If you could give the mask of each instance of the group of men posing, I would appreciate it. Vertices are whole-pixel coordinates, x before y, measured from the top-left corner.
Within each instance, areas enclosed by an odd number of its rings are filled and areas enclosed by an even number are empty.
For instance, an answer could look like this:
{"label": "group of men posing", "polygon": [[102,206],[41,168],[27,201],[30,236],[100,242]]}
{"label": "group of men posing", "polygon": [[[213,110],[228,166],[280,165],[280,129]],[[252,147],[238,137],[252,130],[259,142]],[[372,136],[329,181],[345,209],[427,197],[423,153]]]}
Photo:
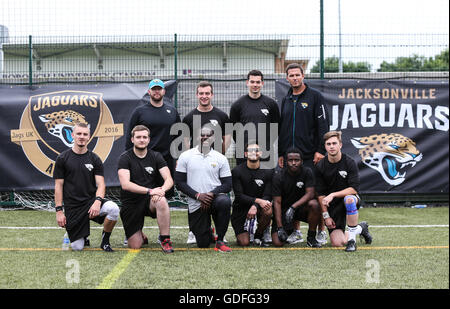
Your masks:
{"label": "group of men posing", "polygon": [[[299,221],[308,222],[307,246],[320,247],[327,241],[325,226],[329,231],[331,246],[345,246],[348,252],[356,251],[356,235],[361,235],[369,245],[372,241],[366,221],[358,223],[359,195],[359,174],[355,161],[341,152],[342,144],[341,131],[329,131],[328,116],[321,93],[305,84],[303,68],[297,64],[291,64],[285,69],[290,88],[279,107],[273,99],[260,93],[264,84],[263,74],[257,70],[249,71],[247,79],[248,94],[241,97],[230,107],[230,116],[212,105],[213,87],[209,82],[199,82],[196,91],[198,106],[184,117],[182,121],[190,128],[191,135],[183,137],[185,149],[176,161],[170,153],[174,138],[171,134],[171,126],[181,122],[178,112],[172,105],[164,103],[164,83],[157,79],[150,82],[148,92],[143,98],[144,103],[133,111],[128,127],[126,149],[118,161],[118,176],[121,187],[121,207],[105,198],[105,186],[102,163],[98,156],[87,148],[90,137],[89,125],[78,123],[73,130],[74,146],[58,155],[54,169],[56,216],[58,225],[67,229],[73,250],[82,250],[89,242],[89,225],[90,219],[103,224],[101,248],[106,251],[112,251],[109,238],[119,216],[122,220],[128,247],[136,249],[149,241],[143,230],[145,216],[156,218],[160,233],[158,240],[164,253],[174,252],[170,238],[170,212],[168,200],[173,194],[174,186],[188,197],[188,213],[189,229],[198,247],[206,248],[215,243],[215,251],[231,252],[224,238],[231,220],[238,246],[247,246],[251,243],[267,247],[269,242],[278,247],[302,240]],[[217,132],[225,132],[226,123],[266,125],[265,132],[254,138],[248,136],[245,130],[217,136]],[[278,160],[275,168],[264,167],[268,150],[273,142],[270,136],[271,124],[278,128]],[[236,147],[236,166],[232,171],[224,154],[233,139],[243,139],[245,146],[241,151]],[[195,130],[195,119],[200,119],[200,128]],[[232,189],[234,193],[234,201],[229,197]]]}

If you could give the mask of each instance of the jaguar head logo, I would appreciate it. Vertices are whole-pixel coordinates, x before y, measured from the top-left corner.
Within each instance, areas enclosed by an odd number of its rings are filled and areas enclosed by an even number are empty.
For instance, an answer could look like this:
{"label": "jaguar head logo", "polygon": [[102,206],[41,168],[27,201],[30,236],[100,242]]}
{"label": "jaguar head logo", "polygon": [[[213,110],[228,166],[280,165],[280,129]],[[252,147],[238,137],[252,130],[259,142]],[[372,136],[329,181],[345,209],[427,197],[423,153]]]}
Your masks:
{"label": "jaguar head logo", "polygon": [[409,138],[397,133],[391,133],[389,134],[383,134],[352,138],[351,142],[359,151],[362,162],[369,167],[377,171],[388,184],[395,186],[399,185],[405,181],[408,169],[413,168],[416,164],[422,160],[423,155],[416,147],[416,143]]}
{"label": "jaguar head logo", "polygon": [[64,110],[47,114],[43,114],[39,116],[40,120],[45,123],[45,127],[50,134],[58,138],[68,147],[73,147],[73,140],[72,136],[73,128],[76,123],[87,123],[84,116],[79,113],[72,110]]}

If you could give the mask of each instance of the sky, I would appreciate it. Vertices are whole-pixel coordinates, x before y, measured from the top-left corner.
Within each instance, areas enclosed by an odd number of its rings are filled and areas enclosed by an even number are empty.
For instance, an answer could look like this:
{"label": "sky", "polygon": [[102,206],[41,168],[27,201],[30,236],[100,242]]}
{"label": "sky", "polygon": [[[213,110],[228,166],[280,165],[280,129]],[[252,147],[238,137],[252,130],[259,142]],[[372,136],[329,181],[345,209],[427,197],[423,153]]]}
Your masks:
{"label": "sky", "polygon": [[[151,35],[200,35],[223,34],[243,35],[252,34],[262,35],[273,34],[293,35],[290,58],[302,57],[300,49],[295,48],[297,39],[300,45],[318,45],[317,36],[320,32],[320,0],[314,0],[221,0],[76,0],[0,0],[0,24],[8,28],[10,37],[45,36],[128,36]],[[408,1],[398,0],[324,0],[324,21],[325,43],[331,46],[327,51],[328,54],[336,54],[339,34],[339,5],[340,1],[342,43],[350,46],[344,50],[348,57],[350,53],[355,53],[354,45],[365,46],[374,43],[387,46],[395,45],[395,53],[414,53],[417,49],[426,56],[433,56],[448,45],[449,21],[449,0]],[[401,46],[417,45],[413,51],[402,50]],[[364,57],[353,54],[352,58]],[[358,53],[367,54],[367,49]]]}
{"label": "sky", "polygon": [[[0,23],[8,27],[11,35],[90,35],[171,34],[175,33],[186,34],[276,34],[318,33],[320,29],[320,0],[258,0],[207,0],[125,0],[0,0]],[[379,0],[375,1],[347,0],[340,0],[341,10],[341,33],[448,33],[449,19],[449,0],[430,0],[426,1],[410,0]],[[338,0],[324,0],[325,33],[338,33]]]}

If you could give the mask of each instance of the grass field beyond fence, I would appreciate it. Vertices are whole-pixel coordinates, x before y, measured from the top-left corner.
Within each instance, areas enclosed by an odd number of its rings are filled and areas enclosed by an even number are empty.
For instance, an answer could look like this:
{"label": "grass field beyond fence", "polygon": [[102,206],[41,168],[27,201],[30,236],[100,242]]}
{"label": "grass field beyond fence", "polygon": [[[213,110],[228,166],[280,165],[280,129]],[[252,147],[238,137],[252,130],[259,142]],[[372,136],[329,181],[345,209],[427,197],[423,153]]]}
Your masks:
{"label": "grass field beyond fence", "polygon": [[[307,248],[305,243],[278,248],[238,248],[231,224],[226,237],[233,252],[220,254],[212,249],[199,249],[186,245],[187,233],[187,213],[183,211],[171,211],[171,236],[176,253],[168,255],[163,254],[156,240],[158,233],[155,220],[146,217],[144,232],[149,236],[150,244],[139,250],[128,250],[123,245],[124,233],[120,219],[111,237],[111,243],[116,252],[106,253],[98,249],[102,230],[96,223],[91,223],[91,247],[83,252],[61,251],[61,245],[64,231],[56,226],[55,213],[38,211],[0,211],[0,289],[49,289],[58,288],[93,289],[97,288],[130,289],[138,288],[153,289],[389,289],[411,289],[416,288],[449,289],[449,207],[437,207],[421,209],[401,208],[365,208],[360,210],[360,219],[368,221],[375,241],[369,246],[358,240],[358,250],[354,253],[347,253],[341,248],[331,248],[329,242],[324,248],[316,249]],[[302,223],[302,230],[305,236],[307,225]]]}

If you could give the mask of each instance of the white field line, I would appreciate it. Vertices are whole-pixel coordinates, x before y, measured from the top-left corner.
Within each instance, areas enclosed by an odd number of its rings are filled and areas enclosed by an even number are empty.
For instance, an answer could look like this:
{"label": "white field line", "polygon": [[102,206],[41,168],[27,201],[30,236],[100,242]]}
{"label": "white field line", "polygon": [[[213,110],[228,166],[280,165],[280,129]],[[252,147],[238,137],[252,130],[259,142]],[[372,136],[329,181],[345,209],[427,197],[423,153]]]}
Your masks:
{"label": "white field line", "polygon": [[[369,225],[370,228],[449,228],[449,224],[444,224],[442,225]],[[0,226],[0,229],[13,230],[58,230],[62,228],[55,226],[48,227],[50,226],[32,226],[28,227],[6,226]],[[171,226],[170,229],[188,229],[188,226]],[[144,229],[158,229],[158,226],[144,226]],[[91,229],[102,229],[102,226],[91,226]],[[117,226],[113,229],[123,229],[123,226]],[[307,229],[307,226],[302,226],[301,229]],[[228,228],[231,229],[231,227]]]}

